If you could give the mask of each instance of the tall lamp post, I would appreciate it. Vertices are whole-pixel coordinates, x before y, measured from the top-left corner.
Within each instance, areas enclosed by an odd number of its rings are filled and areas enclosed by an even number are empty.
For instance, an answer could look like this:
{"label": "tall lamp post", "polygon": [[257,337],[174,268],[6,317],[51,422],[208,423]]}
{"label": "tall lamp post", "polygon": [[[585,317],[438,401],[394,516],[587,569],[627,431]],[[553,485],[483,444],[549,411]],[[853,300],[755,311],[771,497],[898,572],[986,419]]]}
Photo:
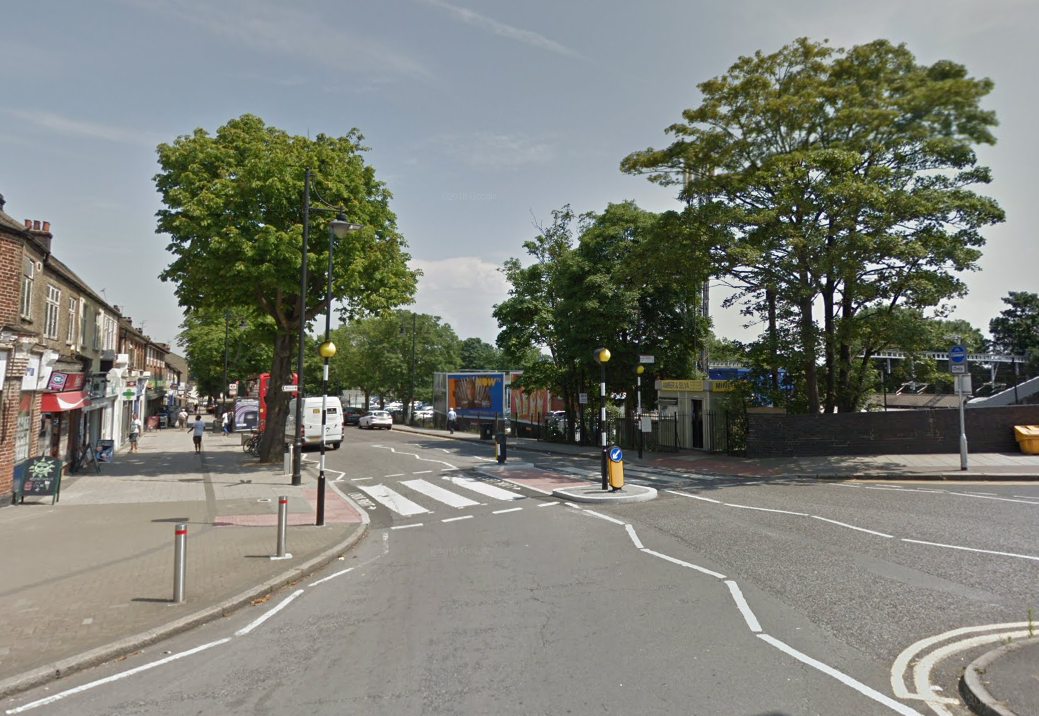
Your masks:
{"label": "tall lamp post", "polygon": [[637,417],[638,445],[638,456],[640,460],[643,458],[643,434],[641,425],[642,415],[641,390],[641,378],[644,371],[644,366],[640,364],[636,366],[637,382]]}
{"label": "tall lamp post", "polygon": [[295,433],[293,447],[291,485],[301,486],[301,455],[303,444],[301,429],[302,421],[305,327],[309,224],[310,194],[310,168],[305,166],[302,251],[299,301],[297,313],[299,321],[297,355],[297,381],[299,390],[296,391],[295,414]]}
{"label": "tall lamp post", "polygon": [[600,433],[601,455],[601,477],[603,490],[609,490],[608,475],[608,456],[606,410],[606,398],[605,365],[611,357],[610,351],[605,348],[598,348],[593,353],[593,358],[600,366]]}
{"label": "tall lamp post", "polygon": [[[348,233],[363,228],[360,224],[347,222],[344,215],[341,211],[335,219],[329,223],[328,270],[328,288],[326,298],[326,316],[324,342],[318,348],[319,353],[323,359],[320,464],[318,482],[316,526],[324,526],[325,491],[326,489],[325,462],[327,435],[327,399],[329,371],[329,359],[335,355],[336,349],[330,338],[330,326],[332,295],[333,263],[333,250],[336,239],[344,239]],[[302,401],[297,398],[297,407]]]}
{"label": "tall lamp post", "polygon": [[413,313],[412,340],[411,380],[411,385],[409,397],[409,425],[415,426],[414,410],[415,400],[415,380],[416,358],[416,340],[417,314]]}
{"label": "tall lamp post", "polygon": [[221,399],[220,412],[217,419],[221,419],[226,409],[225,404],[226,397],[228,390],[228,348],[229,326],[229,309],[225,309],[225,337],[222,385],[221,388]]}

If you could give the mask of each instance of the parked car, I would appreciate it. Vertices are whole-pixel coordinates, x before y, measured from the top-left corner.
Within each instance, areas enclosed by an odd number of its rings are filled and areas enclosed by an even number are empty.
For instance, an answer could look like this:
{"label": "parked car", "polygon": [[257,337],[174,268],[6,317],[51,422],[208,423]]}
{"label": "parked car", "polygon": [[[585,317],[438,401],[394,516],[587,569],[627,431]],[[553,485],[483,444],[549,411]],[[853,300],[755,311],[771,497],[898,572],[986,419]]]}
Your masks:
{"label": "parked car", "polygon": [[434,412],[432,408],[423,408],[416,410],[415,415],[416,419],[430,420],[434,417]]}
{"label": "parked car", "polygon": [[343,410],[344,423],[347,425],[357,425],[361,416],[367,412],[363,408],[357,407],[344,407]]}
{"label": "parked car", "polygon": [[392,429],[393,421],[390,413],[384,410],[371,410],[360,417],[358,423],[359,428],[373,429],[378,428]]}
{"label": "parked car", "polygon": [[[299,431],[304,445],[320,445],[322,441],[322,406],[323,400],[326,410],[324,430],[326,444],[330,444],[333,449],[339,449],[343,439],[343,425],[341,415],[341,403],[338,397],[328,396],[323,399],[321,397],[304,397],[302,409],[303,424]],[[295,398],[290,401],[286,420],[284,438],[286,443],[294,443],[297,429],[295,418],[296,402]]]}

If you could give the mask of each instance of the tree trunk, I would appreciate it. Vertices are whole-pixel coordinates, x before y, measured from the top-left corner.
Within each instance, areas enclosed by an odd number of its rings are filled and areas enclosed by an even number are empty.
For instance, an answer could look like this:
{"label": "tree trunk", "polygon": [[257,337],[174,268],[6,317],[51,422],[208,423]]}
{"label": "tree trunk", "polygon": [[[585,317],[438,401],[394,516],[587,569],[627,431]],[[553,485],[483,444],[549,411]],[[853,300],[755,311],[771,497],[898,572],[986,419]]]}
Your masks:
{"label": "tree trunk", "polygon": [[776,305],[776,292],[773,285],[769,284],[765,291],[768,313],[768,333],[771,381],[774,395],[778,396],[779,386],[778,343]]}
{"label": "tree trunk", "polygon": [[288,407],[292,394],[281,390],[281,386],[291,384],[292,364],[292,351],[295,341],[292,332],[278,332],[275,337],[274,352],[266,398],[267,414],[265,420],[265,429],[260,448],[261,462],[277,462],[283,459],[285,441],[284,436],[285,423],[288,413]]}
{"label": "tree trunk", "polygon": [[[815,414],[820,412],[820,400],[816,359],[817,346],[816,341],[816,331],[812,313],[812,297],[810,292],[806,291],[799,301],[799,313],[800,334],[803,352],[804,372],[806,384],[806,396],[809,413]],[[803,278],[805,285],[808,281]]]}

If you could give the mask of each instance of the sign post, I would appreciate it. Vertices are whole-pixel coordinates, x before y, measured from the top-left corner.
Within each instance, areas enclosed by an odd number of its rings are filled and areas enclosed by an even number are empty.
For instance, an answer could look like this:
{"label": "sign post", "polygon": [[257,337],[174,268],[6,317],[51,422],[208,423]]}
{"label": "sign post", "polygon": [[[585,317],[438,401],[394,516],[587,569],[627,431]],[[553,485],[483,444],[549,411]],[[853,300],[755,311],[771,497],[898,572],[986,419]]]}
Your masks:
{"label": "sign post", "polygon": [[967,438],[965,432],[965,417],[964,408],[966,396],[970,388],[969,380],[963,381],[960,376],[969,378],[969,373],[966,349],[962,345],[957,343],[950,347],[948,355],[951,373],[957,376],[956,385],[959,407],[960,437],[959,441],[960,455],[960,469],[965,472],[968,468],[968,459]]}

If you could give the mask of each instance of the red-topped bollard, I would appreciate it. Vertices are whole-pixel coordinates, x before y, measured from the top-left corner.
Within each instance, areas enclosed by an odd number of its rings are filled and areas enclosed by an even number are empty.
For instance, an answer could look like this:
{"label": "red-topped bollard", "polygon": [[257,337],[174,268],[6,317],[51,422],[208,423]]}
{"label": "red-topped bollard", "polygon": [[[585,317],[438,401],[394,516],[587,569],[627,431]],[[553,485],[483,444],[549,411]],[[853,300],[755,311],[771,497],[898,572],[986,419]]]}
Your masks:
{"label": "red-topped bollard", "polygon": [[187,523],[175,524],[175,545],[174,590],[173,601],[176,603],[182,603],[185,598],[186,551]]}

